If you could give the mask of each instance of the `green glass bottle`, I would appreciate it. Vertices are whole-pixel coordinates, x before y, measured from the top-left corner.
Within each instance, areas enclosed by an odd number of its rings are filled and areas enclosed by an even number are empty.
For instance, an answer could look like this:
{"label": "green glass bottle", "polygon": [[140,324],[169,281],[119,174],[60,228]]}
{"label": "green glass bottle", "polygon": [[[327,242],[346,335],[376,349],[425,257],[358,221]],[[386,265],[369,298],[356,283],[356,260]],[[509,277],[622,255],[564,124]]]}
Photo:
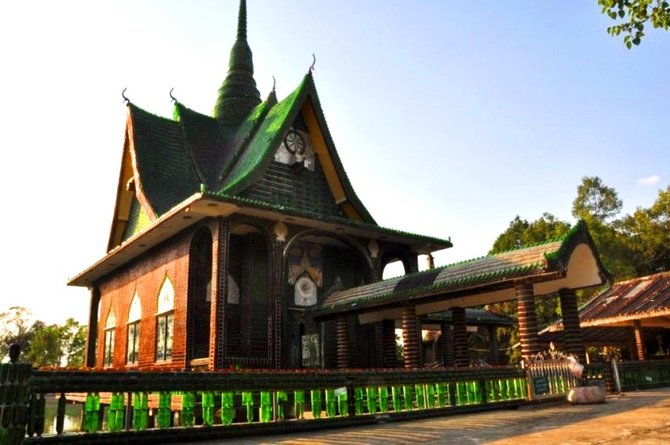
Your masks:
{"label": "green glass bottle", "polygon": [[366,387],[366,393],[367,407],[368,413],[373,414],[377,412],[377,387]]}
{"label": "green glass bottle", "polygon": [[381,413],[387,413],[388,411],[388,387],[386,386],[381,386],[378,388],[379,402],[379,409]]}
{"label": "green glass bottle", "polygon": [[169,428],[171,423],[171,393],[163,391],[159,393],[158,410],[156,420],[156,424],[157,428]]}
{"label": "green glass bottle", "polygon": [[413,407],[413,401],[412,386],[410,385],[405,385],[404,384],[403,389],[404,408],[406,411],[410,411]]}
{"label": "green glass bottle", "polygon": [[228,425],[232,424],[235,415],[234,398],[234,393],[231,391],[225,391],[221,393],[221,420],[223,425]]}
{"label": "green glass bottle", "polygon": [[146,429],[148,425],[148,397],[147,393],[143,392],[133,393],[133,428],[138,431]]}
{"label": "green glass bottle", "polygon": [[430,408],[434,408],[435,406],[435,384],[427,384],[426,387],[426,395],[427,407]]}
{"label": "green glass bottle", "polygon": [[447,398],[447,386],[444,382],[440,382],[435,385],[437,397],[437,406],[439,407],[443,407],[447,406],[448,403]]}
{"label": "green glass bottle", "polygon": [[269,423],[272,419],[272,399],[270,391],[260,391],[260,399],[259,418],[260,422],[265,423]]}
{"label": "green glass bottle", "polygon": [[276,391],[277,407],[277,412],[276,416],[277,420],[285,420],[285,415],[286,406],[288,402],[288,394],[284,391]]}
{"label": "green glass bottle", "polygon": [[362,415],[363,413],[363,403],[364,399],[363,388],[357,386],[354,390],[354,407],[355,415]]}
{"label": "green glass bottle", "polygon": [[212,426],[214,423],[215,412],[214,411],[214,393],[210,391],[206,391],[201,393],[201,402],[203,422],[203,426]]}
{"label": "green glass bottle", "polygon": [[294,390],[294,397],[295,415],[297,419],[304,419],[305,399],[305,390]]}
{"label": "green glass bottle", "polygon": [[253,393],[249,391],[242,391],[242,403],[246,408],[246,417],[247,423],[252,423],[254,419],[254,409]]}
{"label": "green glass bottle", "polygon": [[192,392],[186,392],[182,394],[182,401],[181,422],[182,426],[186,427],[190,427],[194,426],[194,422],[195,394]]}
{"label": "green glass bottle", "polygon": [[392,389],[392,400],[393,408],[394,412],[400,412],[402,408],[402,387],[400,386],[393,386]]}
{"label": "green glass bottle", "polygon": [[425,388],[423,384],[417,384],[419,385],[415,385],[415,390],[416,402],[418,409],[425,409],[426,405],[425,396]]}
{"label": "green glass bottle", "polygon": [[329,418],[335,417],[337,410],[337,402],[334,389],[325,389],[326,412],[326,416]]}
{"label": "green glass bottle", "polygon": [[310,391],[311,401],[311,411],[314,419],[318,419],[321,417],[322,403],[322,398],[321,389],[314,389]]}
{"label": "green glass bottle", "polygon": [[348,403],[348,397],[346,388],[341,388],[340,390],[336,390],[336,395],[338,403],[338,412],[340,416],[349,416]]}

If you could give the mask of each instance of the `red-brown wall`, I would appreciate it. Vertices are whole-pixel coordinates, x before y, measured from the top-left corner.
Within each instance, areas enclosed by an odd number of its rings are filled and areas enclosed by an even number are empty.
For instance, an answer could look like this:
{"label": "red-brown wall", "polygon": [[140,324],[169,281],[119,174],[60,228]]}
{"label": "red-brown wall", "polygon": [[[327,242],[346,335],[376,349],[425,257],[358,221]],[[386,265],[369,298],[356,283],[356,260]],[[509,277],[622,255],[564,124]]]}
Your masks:
{"label": "red-brown wall", "polygon": [[[101,296],[97,338],[96,367],[102,367],[104,355],[104,335],[106,320],[112,306],[116,319],[113,368],[126,368],[126,355],[127,325],[130,305],[133,297],[137,292],[141,303],[142,313],[140,324],[140,346],[138,364],[127,367],[137,369],[145,369],[158,366],[163,369],[182,369],[186,367],[186,331],[189,255],[189,248],[193,232],[189,230],[186,234],[181,234],[146,253],[130,264],[110,274],[98,282]],[[174,312],[174,328],[172,358],[170,362],[155,362],[156,334],[156,317],[159,291],[167,275],[171,281],[175,289]]]}

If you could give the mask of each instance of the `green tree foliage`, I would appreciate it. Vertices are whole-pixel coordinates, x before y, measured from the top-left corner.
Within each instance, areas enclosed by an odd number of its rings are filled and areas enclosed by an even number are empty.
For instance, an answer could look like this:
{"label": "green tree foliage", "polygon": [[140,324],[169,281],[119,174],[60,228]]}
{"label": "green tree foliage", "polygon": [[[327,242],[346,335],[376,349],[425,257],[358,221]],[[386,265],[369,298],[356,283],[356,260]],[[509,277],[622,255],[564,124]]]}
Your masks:
{"label": "green tree foliage", "polygon": [[32,313],[27,309],[19,306],[14,306],[5,311],[0,314],[0,360],[4,359],[8,355],[10,345],[15,343],[19,344],[23,352],[27,351],[30,343],[34,337],[35,325],[31,326]]}
{"label": "green tree foliage", "polygon": [[664,190],[660,190],[657,199],[649,209],[639,208],[631,215],[627,215],[616,224],[632,259],[636,275],[640,276],[670,270],[670,186]]}
{"label": "green tree foliage", "polygon": [[617,279],[631,278],[636,275],[636,271],[634,258],[623,233],[618,229],[619,221],[615,219],[620,213],[622,206],[622,202],[615,189],[604,184],[601,178],[596,176],[592,177],[583,177],[577,189],[577,196],[573,202],[572,213],[575,218],[582,219],[586,222],[602,261],[608,271]]}
{"label": "green tree foliage", "polygon": [[22,360],[30,362],[34,367],[47,366],[57,366],[64,365],[72,367],[80,367],[83,363],[86,338],[86,326],[82,326],[75,320],[70,318],[62,325],[55,324],[47,325],[43,322],[38,320],[31,323],[32,315],[28,309],[21,307],[11,307],[7,311],[0,313],[0,359],[4,359],[8,355],[9,346],[14,343],[18,343],[21,347],[22,355]]}
{"label": "green tree foliage", "polygon": [[599,177],[587,177],[582,178],[582,182],[578,187],[577,192],[577,196],[573,202],[572,213],[575,218],[584,220],[588,223],[596,222],[605,223],[619,213],[622,207],[622,202],[618,197],[616,190],[605,185]]}
{"label": "green tree foliage", "polygon": [[658,28],[666,30],[670,29],[670,4],[664,0],[598,0],[598,5],[602,6],[602,12],[608,15],[611,19],[620,22],[607,28],[608,33],[613,36],[618,36],[623,33],[624,37],[623,42],[629,50],[634,45],[639,45],[644,35],[644,31],[645,25],[650,23],[654,28]]}
{"label": "green tree foliage", "polygon": [[492,254],[496,253],[558,238],[566,234],[570,229],[570,224],[566,222],[558,220],[555,216],[549,213],[544,213],[540,218],[530,223],[526,220],[522,220],[518,215],[511,221],[509,226],[506,231],[499,235],[489,253]]}

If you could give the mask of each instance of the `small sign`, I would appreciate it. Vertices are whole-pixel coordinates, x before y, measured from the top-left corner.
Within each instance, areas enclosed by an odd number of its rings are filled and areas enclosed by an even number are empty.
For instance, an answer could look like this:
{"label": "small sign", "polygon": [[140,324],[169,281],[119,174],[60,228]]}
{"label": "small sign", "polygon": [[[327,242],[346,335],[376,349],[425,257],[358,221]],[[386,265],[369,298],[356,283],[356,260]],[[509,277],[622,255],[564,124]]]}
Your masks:
{"label": "small sign", "polygon": [[537,377],[533,377],[532,381],[533,383],[534,395],[541,395],[545,394],[549,392],[549,384],[548,380],[546,376],[539,376]]}

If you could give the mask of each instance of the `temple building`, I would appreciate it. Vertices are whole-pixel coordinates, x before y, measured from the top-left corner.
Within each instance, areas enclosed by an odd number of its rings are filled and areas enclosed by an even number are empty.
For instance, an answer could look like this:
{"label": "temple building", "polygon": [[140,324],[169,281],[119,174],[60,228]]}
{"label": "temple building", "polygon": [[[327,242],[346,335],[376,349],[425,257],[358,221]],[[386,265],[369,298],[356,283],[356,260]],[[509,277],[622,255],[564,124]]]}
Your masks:
{"label": "temple building", "polygon": [[[420,272],[417,258],[452,246],[450,240],[402,232],[379,226],[356,195],[338,155],[323,114],[311,68],[294,91],[280,101],[273,90],[263,99],[256,87],[251,50],[247,42],[246,1],[240,2],[236,39],[230,54],[229,66],[212,116],[202,114],[175,100],[173,120],[155,115],[130,102],[113,218],[107,254],[68,283],[91,289],[86,366],[140,369],[186,369],[340,367],[423,366],[420,332],[423,322],[441,328],[445,354],[430,353],[430,361],[441,360],[445,366],[467,366],[466,308],[517,299],[524,357],[530,357],[538,349],[533,297],[560,292],[565,314],[577,314],[574,289],[600,285],[608,280],[586,228],[581,222],[564,238],[541,245]],[[399,260],[406,275],[393,280],[381,280],[385,266]],[[404,363],[397,362],[395,328],[403,328]],[[580,352],[578,333],[570,347]],[[449,310],[450,317],[428,317]]]}

